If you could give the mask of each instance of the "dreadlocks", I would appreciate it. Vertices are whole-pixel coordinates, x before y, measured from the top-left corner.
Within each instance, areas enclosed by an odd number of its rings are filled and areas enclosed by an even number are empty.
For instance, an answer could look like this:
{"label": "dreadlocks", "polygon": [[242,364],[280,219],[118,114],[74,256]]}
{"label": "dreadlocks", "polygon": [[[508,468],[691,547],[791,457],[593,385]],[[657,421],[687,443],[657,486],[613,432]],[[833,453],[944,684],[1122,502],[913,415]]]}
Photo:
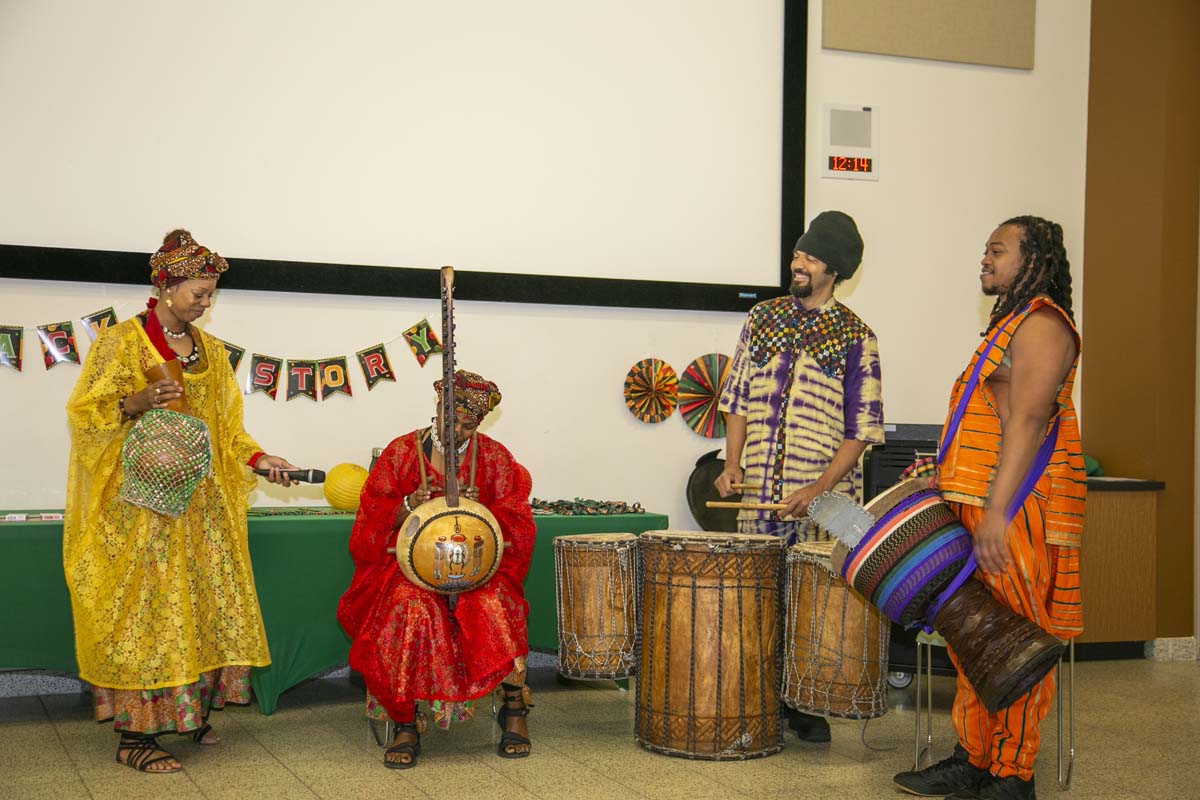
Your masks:
{"label": "dreadlocks", "polygon": [[1020,250],[1024,259],[1013,285],[1002,296],[998,297],[992,309],[988,325],[989,330],[1007,315],[1040,294],[1048,295],[1055,304],[1062,308],[1073,322],[1071,278],[1060,225],[1040,217],[1024,215],[1007,219],[1002,225],[1012,225],[1022,228]]}

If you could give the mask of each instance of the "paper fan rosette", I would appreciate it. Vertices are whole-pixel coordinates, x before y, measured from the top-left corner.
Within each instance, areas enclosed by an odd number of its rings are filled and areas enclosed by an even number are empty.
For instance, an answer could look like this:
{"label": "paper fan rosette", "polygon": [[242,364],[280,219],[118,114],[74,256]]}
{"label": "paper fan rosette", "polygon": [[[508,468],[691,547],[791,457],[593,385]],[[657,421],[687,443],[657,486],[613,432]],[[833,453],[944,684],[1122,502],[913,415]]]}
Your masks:
{"label": "paper fan rosette", "polygon": [[720,438],[725,436],[726,427],[725,414],[718,409],[720,394],[730,369],[730,359],[721,353],[710,353],[696,359],[688,365],[679,381],[678,402],[681,415],[694,432],[708,438]]}
{"label": "paper fan rosette", "polygon": [[644,423],[657,423],[663,421],[673,413],[677,403],[678,377],[673,368],[660,359],[654,358],[646,358],[634,365],[627,373],[624,384],[624,395],[626,404],[632,414]]}

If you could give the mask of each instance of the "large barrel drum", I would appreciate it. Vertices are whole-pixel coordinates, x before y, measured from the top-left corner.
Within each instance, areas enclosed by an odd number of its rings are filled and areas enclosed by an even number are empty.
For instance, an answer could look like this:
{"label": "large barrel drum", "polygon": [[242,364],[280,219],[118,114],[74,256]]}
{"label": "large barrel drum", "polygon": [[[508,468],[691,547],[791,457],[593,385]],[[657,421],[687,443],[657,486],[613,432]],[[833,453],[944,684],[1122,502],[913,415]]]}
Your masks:
{"label": "large barrel drum", "polygon": [[777,689],[779,672],[778,644],[783,610],[782,583],[785,549],[783,540],[771,536],[661,531],[641,534],[639,545],[642,557],[642,643],[638,671],[635,718],[635,739],[647,749],[681,757],[716,760],[753,758],[780,752],[783,742]]}

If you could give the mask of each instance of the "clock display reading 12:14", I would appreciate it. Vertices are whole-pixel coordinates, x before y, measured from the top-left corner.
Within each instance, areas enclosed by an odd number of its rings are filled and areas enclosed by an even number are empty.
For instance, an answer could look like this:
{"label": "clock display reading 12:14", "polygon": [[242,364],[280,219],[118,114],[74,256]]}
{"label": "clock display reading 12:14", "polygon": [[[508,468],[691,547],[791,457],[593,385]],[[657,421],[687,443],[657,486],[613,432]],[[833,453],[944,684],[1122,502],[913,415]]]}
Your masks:
{"label": "clock display reading 12:14", "polygon": [[831,155],[828,159],[828,169],[832,171],[839,172],[871,173],[873,170],[873,159],[866,157],[836,156]]}

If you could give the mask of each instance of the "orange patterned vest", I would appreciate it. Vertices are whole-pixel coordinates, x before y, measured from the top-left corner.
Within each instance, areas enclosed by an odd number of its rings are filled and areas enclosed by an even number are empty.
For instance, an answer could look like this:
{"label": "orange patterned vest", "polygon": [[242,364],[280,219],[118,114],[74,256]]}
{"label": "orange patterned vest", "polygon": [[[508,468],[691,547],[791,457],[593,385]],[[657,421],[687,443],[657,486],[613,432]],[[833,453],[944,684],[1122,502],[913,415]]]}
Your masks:
{"label": "orange patterned vest", "polygon": [[[1081,339],[1066,312],[1046,297],[1038,296],[1024,309],[1013,312],[998,324],[999,332],[982,368],[979,380],[970,398],[958,432],[943,455],[938,486],[946,500],[982,507],[993,479],[1000,451],[1001,425],[993,394],[985,379],[999,366],[1015,331],[1029,314],[1042,307],[1049,307],[1061,314],[1075,335],[1077,349]],[[1078,349],[1075,360],[1057,397],[1059,429],[1052,456],[1037,489],[1043,492],[1049,479],[1045,526],[1047,544],[1080,547],[1084,516],[1086,485],[1078,422],[1072,394],[1079,358]],[[971,372],[988,347],[986,338],[976,351],[969,365],[956,382],[949,401],[951,417],[968,382]]]}

